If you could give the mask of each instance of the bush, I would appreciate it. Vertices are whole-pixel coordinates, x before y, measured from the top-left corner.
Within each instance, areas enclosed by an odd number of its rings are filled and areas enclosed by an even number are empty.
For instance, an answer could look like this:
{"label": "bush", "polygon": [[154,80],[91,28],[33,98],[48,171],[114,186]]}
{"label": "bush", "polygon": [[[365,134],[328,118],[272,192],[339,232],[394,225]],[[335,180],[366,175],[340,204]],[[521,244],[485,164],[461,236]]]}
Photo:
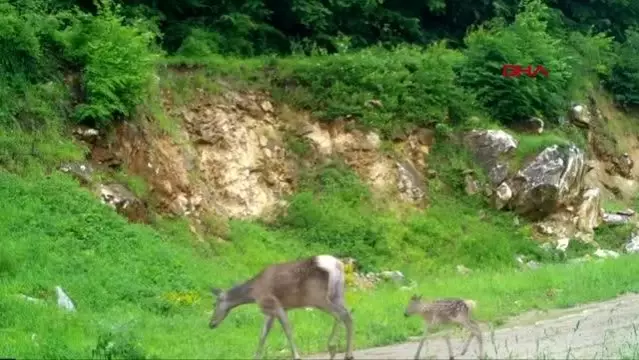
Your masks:
{"label": "bush", "polygon": [[639,64],[636,59],[639,59],[639,28],[634,27],[626,31],[626,41],[618,47],[617,51],[618,57],[618,61],[613,68],[612,75],[610,79],[606,82],[607,86],[615,96],[615,100],[624,105],[639,105]]}
{"label": "bush", "polygon": [[611,75],[613,67],[616,61],[616,57],[613,38],[603,33],[594,34],[590,31],[585,34],[577,32],[571,32],[567,37],[567,43],[570,45],[569,50],[574,52],[575,85],[573,90],[577,94],[583,94],[587,89],[583,87],[598,83],[599,79],[607,79]]}
{"label": "bush", "polygon": [[[435,123],[449,121],[462,121],[473,108],[472,98],[456,84],[455,67],[463,63],[464,57],[460,52],[446,48],[445,43],[439,42],[424,50],[418,47],[408,46],[399,46],[390,51],[380,47],[376,47],[349,53],[319,56],[290,58],[281,62],[277,80],[279,85],[296,84],[294,90],[285,92],[288,100],[296,102],[298,106],[315,111],[316,115],[325,120],[332,120],[340,117],[353,116],[359,118],[365,124],[387,131],[397,126],[408,123],[425,126]],[[370,104],[370,100],[379,100],[381,105]]]}
{"label": "bush", "polygon": [[[568,97],[568,86],[572,76],[572,59],[564,50],[565,46],[561,41],[548,34],[546,21],[544,19],[549,9],[539,0],[530,0],[525,2],[523,11],[517,15],[515,21],[507,26],[504,20],[498,19],[468,34],[465,40],[467,47],[465,51],[468,62],[461,72],[461,80],[464,85],[474,90],[478,98],[494,118],[504,123],[509,123],[533,116],[541,116],[551,120],[564,112]],[[507,78],[501,75],[503,64],[533,65],[542,65],[551,73],[547,79],[541,75],[534,79],[526,76]]]}
{"label": "bush", "polygon": [[100,0],[97,16],[76,11],[75,15],[67,18],[72,23],[66,30],[60,33],[60,38],[64,45],[66,57],[75,64],[81,66],[84,91],[84,102],[75,108],[75,117],[81,121],[87,120],[103,125],[117,116],[129,116],[136,105],[143,101],[155,71],[156,52],[154,42],[156,35],[150,31],[144,22],[125,24],[125,20],[119,13],[119,7],[108,0]]}
{"label": "bush", "polygon": [[0,125],[7,129],[25,128],[27,130],[34,130],[42,128],[44,123],[56,120],[62,115],[64,100],[64,89],[61,90],[56,77],[58,73],[56,67],[55,45],[53,37],[60,24],[56,17],[33,11],[24,11],[8,3],[0,3],[0,97],[5,101],[0,101]]}

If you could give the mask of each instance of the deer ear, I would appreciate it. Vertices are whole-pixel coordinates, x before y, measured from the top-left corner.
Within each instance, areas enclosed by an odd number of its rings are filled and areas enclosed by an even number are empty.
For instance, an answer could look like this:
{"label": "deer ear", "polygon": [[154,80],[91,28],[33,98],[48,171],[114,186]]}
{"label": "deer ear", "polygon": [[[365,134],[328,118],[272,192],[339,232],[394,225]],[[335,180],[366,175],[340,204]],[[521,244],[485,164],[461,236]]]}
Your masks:
{"label": "deer ear", "polygon": [[212,288],[211,291],[214,296],[217,297],[222,293],[222,290],[218,288]]}

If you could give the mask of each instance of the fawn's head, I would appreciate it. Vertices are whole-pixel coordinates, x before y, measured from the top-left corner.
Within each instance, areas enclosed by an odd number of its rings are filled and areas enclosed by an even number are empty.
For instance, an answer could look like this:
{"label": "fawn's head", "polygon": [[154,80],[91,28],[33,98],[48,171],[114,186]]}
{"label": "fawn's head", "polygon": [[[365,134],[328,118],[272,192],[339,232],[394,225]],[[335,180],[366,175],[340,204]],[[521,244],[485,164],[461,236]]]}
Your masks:
{"label": "fawn's head", "polygon": [[212,291],[213,294],[216,299],[214,306],[214,310],[209,325],[211,329],[216,328],[225,318],[233,307],[231,302],[230,302],[226,292],[222,290],[217,288],[213,288]]}
{"label": "fawn's head", "polygon": [[420,312],[422,305],[422,297],[417,295],[413,295],[409,301],[404,313],[405,317],[408,317],[412,315],[417,314]]}

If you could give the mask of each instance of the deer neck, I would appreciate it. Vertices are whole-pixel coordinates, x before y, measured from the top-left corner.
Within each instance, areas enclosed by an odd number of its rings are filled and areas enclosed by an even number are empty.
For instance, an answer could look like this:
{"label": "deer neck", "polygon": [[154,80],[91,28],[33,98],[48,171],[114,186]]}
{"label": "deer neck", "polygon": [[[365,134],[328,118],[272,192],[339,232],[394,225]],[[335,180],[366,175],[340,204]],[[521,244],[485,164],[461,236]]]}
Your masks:
{"label": "deer neck", "polygon": [[227,296],[228,300],[231,304],[232,309],[233,308],[241,305],[253,303],[255,302],[255,298],[252,294],[253,284],[253,279],[246,282],[236,286],[227,291]]}

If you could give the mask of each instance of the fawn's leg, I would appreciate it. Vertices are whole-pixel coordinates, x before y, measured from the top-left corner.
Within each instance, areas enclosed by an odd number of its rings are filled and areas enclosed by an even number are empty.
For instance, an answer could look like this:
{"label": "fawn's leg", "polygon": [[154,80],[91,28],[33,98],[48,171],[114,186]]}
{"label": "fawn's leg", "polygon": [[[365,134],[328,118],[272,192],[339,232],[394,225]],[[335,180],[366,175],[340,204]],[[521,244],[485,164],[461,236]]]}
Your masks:
{"label": "fawn's leg", "polygon": [[444,338],[446,342],[449,353],[449,358],[450,360],[454,360],[454,357],[449,335],[445,335]]}
{"label": "fawn's leg", "polygon": [[302,359],[294,343],[292,335],[292,331],[289,323],[288,318],[286,313],[282,307],[278,307],[276,311],[277,316],[279,321],[281,325],[289,342],[293,356],[294,360]]}
{"label": "fawn's leg", "polygon": [[481,330],[476,322],[470,319],[468,319],[461,324],[470,331],[471,331],[471,335],[465,345],[462,351],[461,355],[464,355],[468,349],[468,348],[473,337],[477,338],[479,345],[479,358],[484,358],[483,347],[483,340]]}
{"label": "fawn's leg", "polygon": [[475,334],[473,333],[471,333],[468,338],[463,347],[463,349],[460,355],[464,355],[467,351],[470,344],[473,338],[475,338]]}
{"label": "fawn's leg", "polygon": [[263,349],[265,341],[272,327],[272,325],[274,320],[274,316],[270,315],[266,315],[265,322],[262,329],[259,341],[258,348],[255,354],[255,359],[261,359],[262,357]]}
{"label": "fawn's leg", "polygon": [[426,324],[425,323],[424,328],[423,336],[418,346],[417,351],[415,355],[414,359],[417,360],[420,358],[420,353],[425,342],[427,337],[428,329],[428,325]]}

